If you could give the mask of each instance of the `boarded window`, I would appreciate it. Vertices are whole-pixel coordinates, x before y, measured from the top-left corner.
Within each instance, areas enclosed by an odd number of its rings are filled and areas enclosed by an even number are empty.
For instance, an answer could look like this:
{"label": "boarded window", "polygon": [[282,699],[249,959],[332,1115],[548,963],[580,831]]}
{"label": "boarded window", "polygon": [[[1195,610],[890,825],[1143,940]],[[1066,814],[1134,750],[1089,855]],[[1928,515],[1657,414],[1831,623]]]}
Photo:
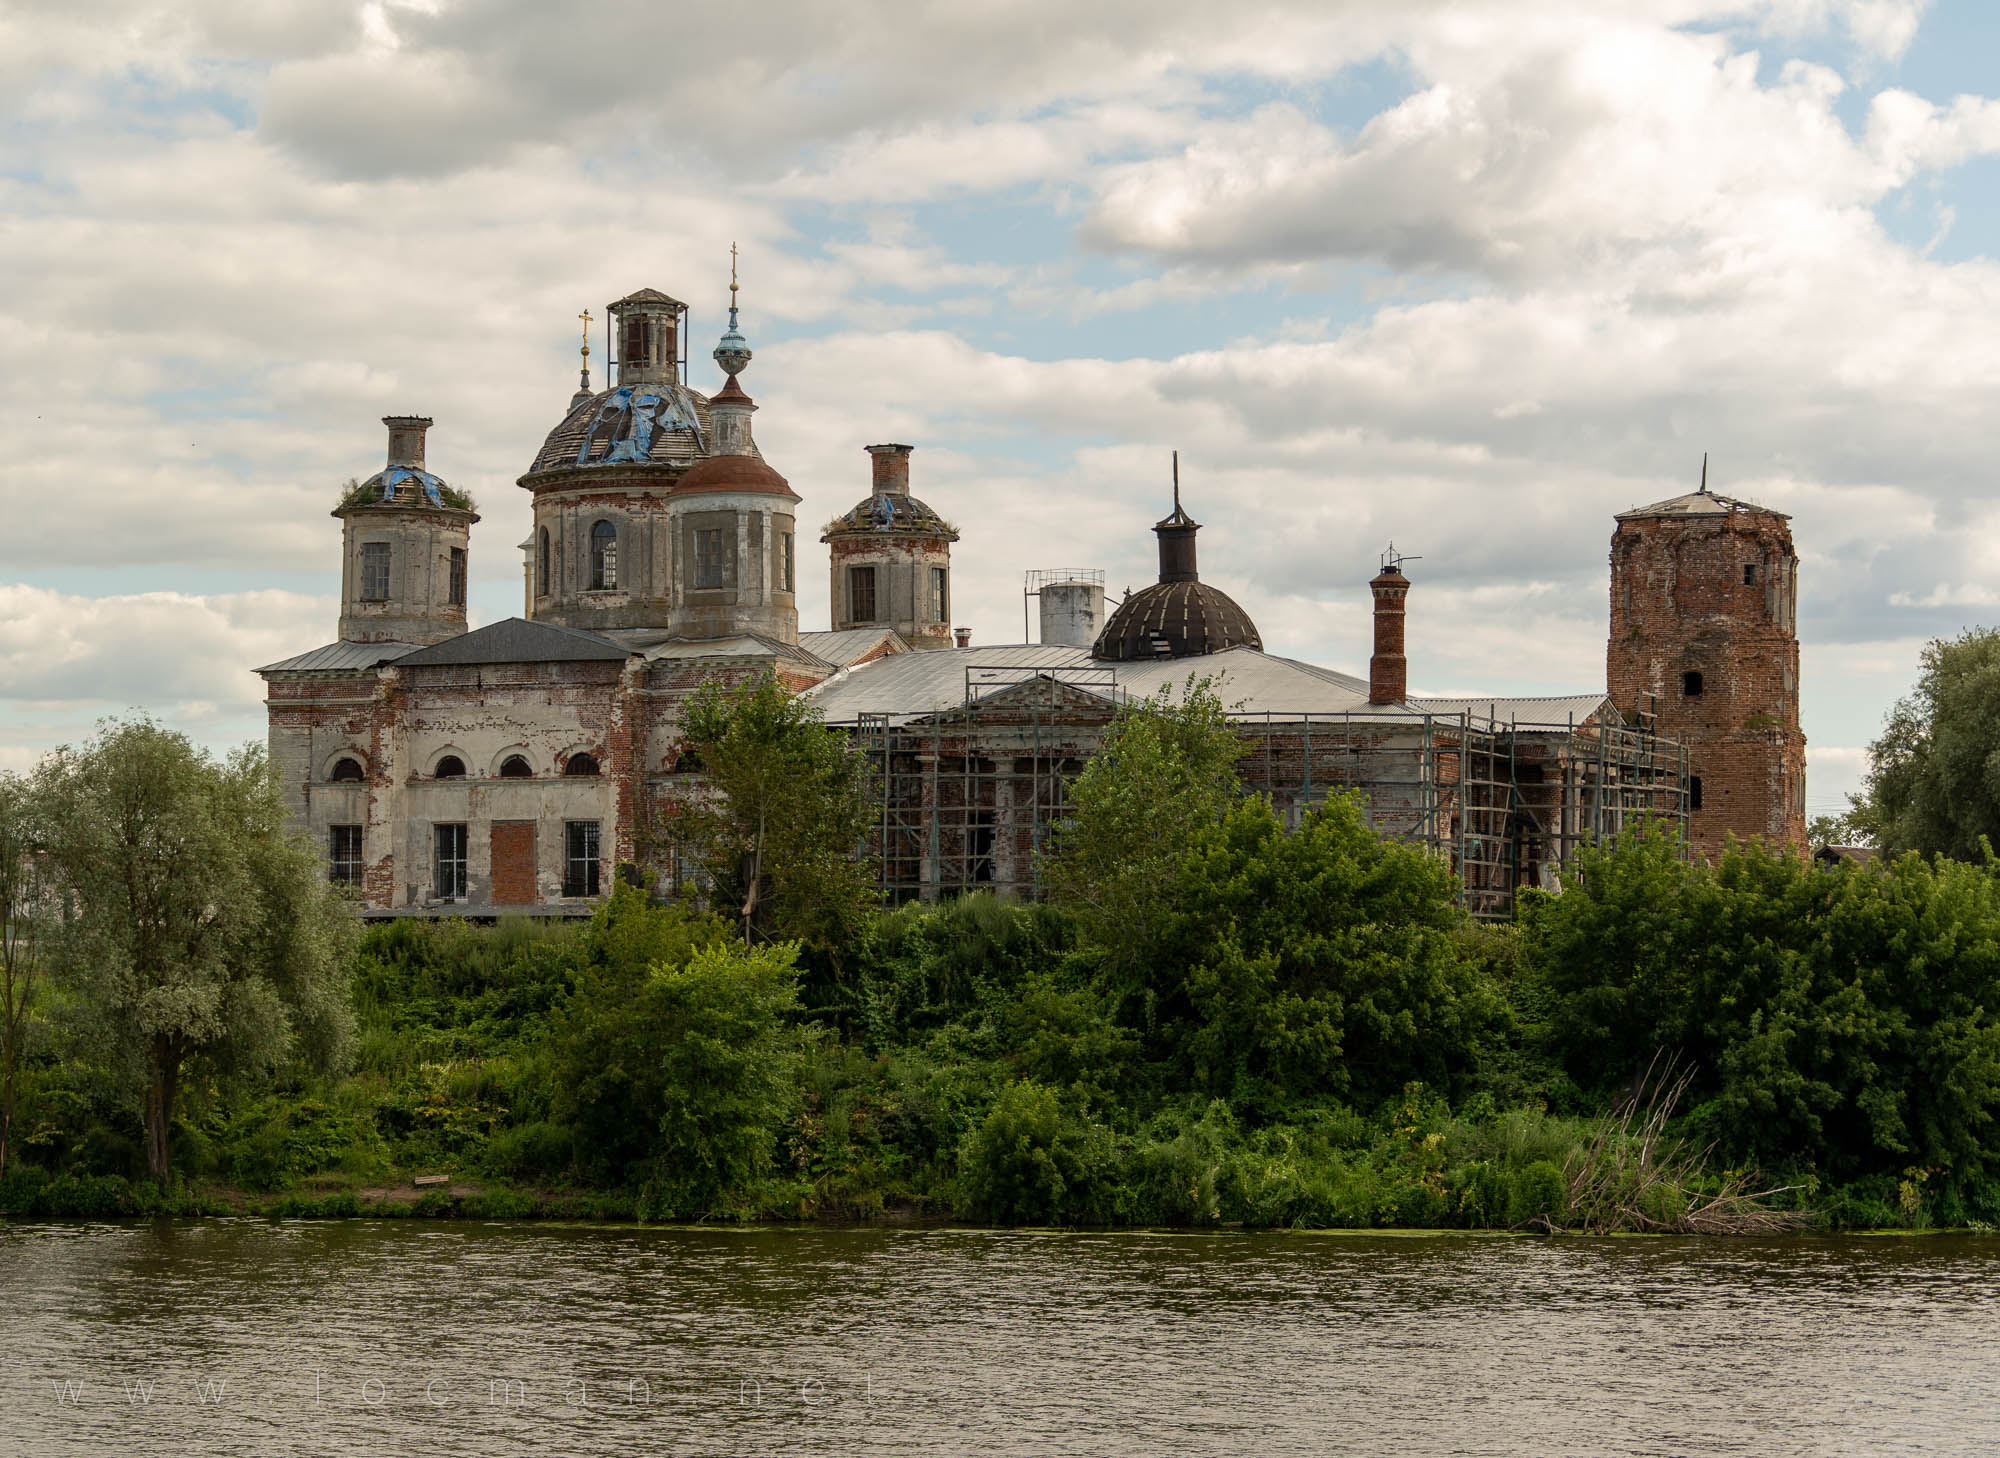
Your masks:
{"label": "boarded window", "polygon": [[930,605],[929,620],[935,622],[946,622],[949,616],[948,569],[933,567],[931,573]]}
{"label": "boarded window", "polygon": [[591,534],[591,581],[594,590],[614,590],[618,585],[617,550],[617,531],[609,521],[599,521],[593,526]]}
{"label": "boarded window", "polygon": [[718,529],[698,529],[694,532],[695,548],[694,586],[699,589],[719,589],[725,585],[724,532]]}
{"label": "boarded window", "polygon": [[390,592],[391,544],[384,542],[369,542],[361,545],[361,586],[360,597],[362,601],[377,602],[388,601]]}
{"label": "boarded window", "polygon": [[364,779],[363,769],[358,760],[350,757],[343,757],[334,764],[329,778],[335,782],[358,782]]}
{"label": "boarded window", "polygon": [[535,858],[535,822],[531,820],[496,821],[491,825],[492,900],[495,905],[531,905],[538,901]]}
{"label": "boarded window", "polygon": [[599,892],[600,878],[599,842],[600,822],[565,822],[565,864],[564,895],[570,897],[596,896]]}
{"label": "boarded window", "polygon": [[332,884],[359,889],[363,882],[362,829],[361,825],[335,825],[329,827],[329,874]]}
{"label": "boarded window", "polygon": [[435,824],[434,888],[438,900],[463,900],[467,893],[467,827],[462,824]]}
{"label": "boarded window", "polygon": [[849,568],[849,620],[860,622],[874,622],[877,616],[876,569],[872,566],[855,566]]}
{"label": "boarded window", "polygon": [[449,569],[448,602],[450,606],[464,606],[466,602],[467,582],[467,555],[465,549],[452,547],[449,551]]}

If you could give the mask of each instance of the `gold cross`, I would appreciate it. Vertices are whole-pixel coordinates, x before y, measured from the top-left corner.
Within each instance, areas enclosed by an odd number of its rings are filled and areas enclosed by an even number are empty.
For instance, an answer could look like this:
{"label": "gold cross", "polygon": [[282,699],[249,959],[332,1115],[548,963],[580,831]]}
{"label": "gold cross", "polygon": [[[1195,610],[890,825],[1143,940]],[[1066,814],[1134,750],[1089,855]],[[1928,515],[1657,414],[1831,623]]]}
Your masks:
{"label": "gold cross", "polygon": [[583,340],[581,354],[586,357],[591,353],[588,341],[590,325],[593,321],[593,317],[587,309],[578,316],[583,324]]}

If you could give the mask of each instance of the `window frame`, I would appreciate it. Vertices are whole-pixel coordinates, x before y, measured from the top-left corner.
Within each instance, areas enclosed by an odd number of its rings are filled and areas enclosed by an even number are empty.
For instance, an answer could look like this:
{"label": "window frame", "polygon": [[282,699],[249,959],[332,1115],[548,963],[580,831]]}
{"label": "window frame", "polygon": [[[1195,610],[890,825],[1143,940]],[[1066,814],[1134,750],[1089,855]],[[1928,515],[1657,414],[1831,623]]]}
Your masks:
{"label": "window frame", "polygon": [[449,547],[448,554],[447,606],[462,607],[466,605],[467,583],[467,550],[460,547]]}
{"label": "window frame", "polygon": [[442,902],[464,901],[468,898],[469,876],[469,843],[468,826],[463,822],[438,822],[433,824],[433,898]]}
{"label": "window frame", "polygon": [[[876,564],[853,564],[848,567],[848,617],[850,621],[860,623],[879,623],[879,584]],[[867,613],[860,610],[864,597],[861,588],[866,583],[865,597]]]}
{"label": "window frame", "polygon": [[725,530],[720,527],[697,527],[692,528],[694,547],[691,586],[696,590],[723,590],[727,585],[725,537]]}
{"label": "window frame", "polygon": [[614,591],[618,589],[618,531],[614,522],[601,518],[592,525],[590,536],[591,591]]}
{"label": "window frame", "polygon": [[357,569],[359,578],[357,599],[366,603],[384,603],[390,600],[393,574],[393,545],[385,541],[369,541],[360,544],[360,557]]}
{"label": "window frame", "polygon": [[549,530],[545,525],[538,529],[537,591],[536,596],[545,598],[550,595],[551,539]]}
{"label": "window frame", "polygon": [[791,531],[780,532],[782,543],[782,585],[781,590],[787,593],[795,593],[796,569],[795,542],[795,533]]}
{"label": "window frame", "polygon": [[934,565],[930,570],[930,593],[929,598],[931,613],[930,622],[943,623],[949,621],[949,568]]}
{"label": "window frame", "polygon": [[564,857],[563,894],[564,898],[595,897],[600,894],[602,879],[602,821],[564,820]]}
{"label": "window frame", "polygon": [[363,827],[358,824],[329,824],[328,829],[328,863],[330,884],[357,890],[363,886],[365,869]]}

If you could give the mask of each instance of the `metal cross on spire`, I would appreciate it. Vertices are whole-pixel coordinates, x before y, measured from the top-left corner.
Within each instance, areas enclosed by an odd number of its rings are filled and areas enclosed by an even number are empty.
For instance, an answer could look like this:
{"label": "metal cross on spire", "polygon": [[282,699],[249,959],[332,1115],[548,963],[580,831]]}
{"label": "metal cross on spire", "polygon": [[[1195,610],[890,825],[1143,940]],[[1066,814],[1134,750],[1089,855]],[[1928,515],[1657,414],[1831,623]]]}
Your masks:
{"label": "metal cross on spire", "polygon": [[588,393],[590,388],[589,375],[589,358],[591,351],[589,343],[590,324],[594,321],[588,308],[578,316],[582,323],[582,332],[580,382],[581,388]]}
{"label": "metal cross on spire", "polygon": [[737,273],[738,251],[736,243],[732,241],[731,252],[731,288],[730,323],[732,330],[737,327],[737,312],[738,277]]}

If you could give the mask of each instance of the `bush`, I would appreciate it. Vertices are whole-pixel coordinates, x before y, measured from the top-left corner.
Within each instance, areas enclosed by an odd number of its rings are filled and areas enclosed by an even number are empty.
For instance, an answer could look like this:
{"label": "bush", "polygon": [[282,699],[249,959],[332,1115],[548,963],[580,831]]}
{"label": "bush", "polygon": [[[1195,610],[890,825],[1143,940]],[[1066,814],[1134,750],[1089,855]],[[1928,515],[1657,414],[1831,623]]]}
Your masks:
{"label": "bush", "polygon": [[1075,1131],[1066,1128],[1058,1092],[1031,1082],[1011,1083],[964,1146],[960,1163],[963,1185],[973,1211],[993,1223],[1011,1225],[1060,1223],[1085,1194],[1077,1188],[1084,1171]]}

